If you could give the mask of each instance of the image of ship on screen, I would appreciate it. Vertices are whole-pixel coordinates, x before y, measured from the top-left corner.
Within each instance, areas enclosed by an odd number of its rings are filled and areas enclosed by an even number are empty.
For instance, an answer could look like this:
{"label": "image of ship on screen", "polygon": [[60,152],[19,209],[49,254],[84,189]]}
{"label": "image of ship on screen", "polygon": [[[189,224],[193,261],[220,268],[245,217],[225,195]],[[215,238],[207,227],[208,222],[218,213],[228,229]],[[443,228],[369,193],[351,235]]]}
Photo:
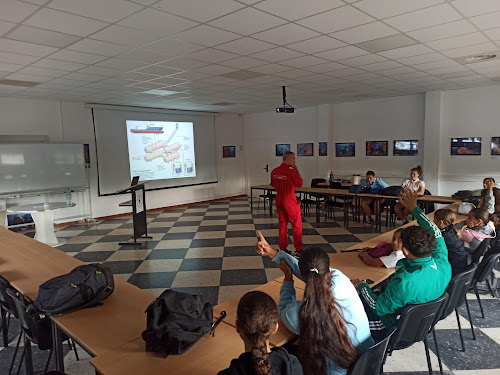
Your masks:
{"label": "image of ship on screen", "polygon": [[162,134],[164,133],[163,128],[162,126],[155,126],[151,124],[146,123],[146,127],[144,128],[136,128],[130,129],[130,132],[138,134]]}

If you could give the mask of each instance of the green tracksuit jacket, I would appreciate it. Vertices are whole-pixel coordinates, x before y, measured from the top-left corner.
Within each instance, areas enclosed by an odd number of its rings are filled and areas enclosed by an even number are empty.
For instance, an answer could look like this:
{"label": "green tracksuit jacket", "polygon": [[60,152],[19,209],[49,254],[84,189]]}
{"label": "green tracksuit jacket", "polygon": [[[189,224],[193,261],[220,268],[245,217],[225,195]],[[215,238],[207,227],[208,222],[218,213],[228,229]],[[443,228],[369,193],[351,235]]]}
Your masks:
{"label": "green tracksuit jacket", "polygon": [[395,327],[397,319],[406,305],[425,303],[436,299],[443,295],[451,279],[451,268],[448,258],[448,251],[444,240],[440,231],[430,218],[428,218],[418,206],[411,212],[420,226],[429,230],[435,235],[436,246],[430,257],[415,259],[400,259],[397,264],[396,271],[383,294],[376,295],[366,283],[360,284],[358,288],[360,295],[379,317],[387,329]]}

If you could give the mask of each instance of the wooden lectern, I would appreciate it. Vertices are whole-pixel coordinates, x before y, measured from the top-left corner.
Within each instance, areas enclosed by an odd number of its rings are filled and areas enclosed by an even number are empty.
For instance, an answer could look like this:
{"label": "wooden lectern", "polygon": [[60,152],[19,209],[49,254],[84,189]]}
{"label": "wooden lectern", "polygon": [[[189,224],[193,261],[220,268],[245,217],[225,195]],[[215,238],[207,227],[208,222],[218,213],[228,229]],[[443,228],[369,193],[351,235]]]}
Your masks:
{"label": "wooden lectern", "polygon": [[134,185],[133,185],[115,192],[115,194],[130,192],[132,196],[132,200],[125,202],[119,204],[119,206],[131,206],[133,210],[133,228],[134,232],[133,236],[134,242],[128,242],[118,243],[121,245],[133,245],[135,246],[143,244],[137,241],[138,238],[151,239],[152,237],[148,236],[147,233],[146,207],[144,183],[139,183]]}

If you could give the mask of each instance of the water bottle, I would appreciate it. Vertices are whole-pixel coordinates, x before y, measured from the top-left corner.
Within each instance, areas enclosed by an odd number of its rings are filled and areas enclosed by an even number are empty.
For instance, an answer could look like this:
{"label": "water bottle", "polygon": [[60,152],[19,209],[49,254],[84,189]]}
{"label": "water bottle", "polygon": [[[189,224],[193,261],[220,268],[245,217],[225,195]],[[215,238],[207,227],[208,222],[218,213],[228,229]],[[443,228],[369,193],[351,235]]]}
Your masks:
{"label": "water bottle", "polygon": [[66,192],[66,204],[68,207],[72,205],[72,195],[71,190],[67,189]]}
{"label": "water bottle", "polygon": [[329,181],[330,183],[334,182],[334,176],[332,171],[331,170],[329,177]]}

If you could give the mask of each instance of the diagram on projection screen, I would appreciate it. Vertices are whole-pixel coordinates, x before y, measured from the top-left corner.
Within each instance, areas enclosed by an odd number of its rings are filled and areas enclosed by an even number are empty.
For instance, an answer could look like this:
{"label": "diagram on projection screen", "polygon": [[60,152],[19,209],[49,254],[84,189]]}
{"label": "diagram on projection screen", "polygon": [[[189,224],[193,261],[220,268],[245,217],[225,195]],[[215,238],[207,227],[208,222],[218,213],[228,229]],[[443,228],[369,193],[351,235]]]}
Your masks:
{"label": "diagram on projection screen", "polygon": [[130,170],[131,176],[140,176],[140,181],[148,181],[165,179],[194,177],[196,176],[193,132],[193,122],[187,122],[133,121],[131,120],[126,120]]}

